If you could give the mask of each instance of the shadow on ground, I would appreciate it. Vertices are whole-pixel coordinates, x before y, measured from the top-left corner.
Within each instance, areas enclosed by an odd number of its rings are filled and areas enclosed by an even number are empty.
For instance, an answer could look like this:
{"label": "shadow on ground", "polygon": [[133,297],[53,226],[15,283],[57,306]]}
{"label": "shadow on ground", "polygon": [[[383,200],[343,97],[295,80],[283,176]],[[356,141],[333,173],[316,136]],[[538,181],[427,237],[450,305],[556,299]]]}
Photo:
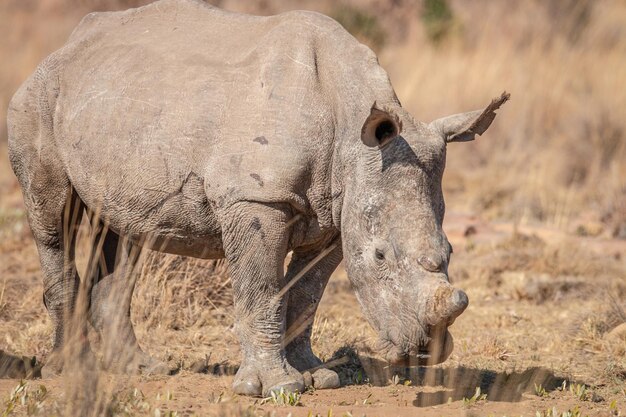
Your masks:
{"label": "shadow on ground", "polygon": [[359,384],[367,378],[372,386],[385,386],[391,384],[394,379],[396,383],[403,383],[410,380],[411,385],[422,387],[423,391],[417,393],[413,405],[419,407],[424,407],[442,404],[452,401],[457,401],[474,396],[478,386],[482,394],[486,394],[489,401],[517,402],[522,400],[522,393],[535,392],[535,386],[540,386],[548,392],[552,391],[562,386],[565,379],[557,376],[549,369],[540,367],[529,368],[523,371],[509,371],[497,372],[492,370],[472,368],[462,366],[449,368],[427,367],[392,367],[386,362],[369,356],[359,355],[351,348],[341,348],[332,357],[346,357],[350,360],[340,366],[334,368],[340,375],[342,385]]}
{"label": "shadow on ground", "polygon": [[[413,405],[419,407],[433,406],[472,397],[476,392],[476,387],[480,388],[482,394],[487,394],[488,401],[516,402],[521,401],[523,393],[535,393],[535,386],[541,386],[547,393],[562,386],[565,379],[557,376],[547,368],[535,367],[520,371],[497,371],[460,366],[451,368],[427,367],[395,367],[382,360],[366,355],[359,354],[353,347],[343,347],[335,352],[331,358],[326,362],[326,366],[339,373],[341,386],[361,384],[367,382],[374,386],[389,386],[395,377],[397,383],[411,382],[413,386],[422,387],[423,391],[417,393]],[[187,367],[188,371],[218,375],[235,375],[239,366],[224,362],[211,365],[206,359],[194,363]]]}
{"label": "shadow on ground", "polygon": [[[385,386],[394,383],[404,383],[409,380],[413,386],[421,387],[421,391],[417,393],[413,405],[417,407],[433,406],[472,397],[476,392],[476,388],[480,387],[481,393],[486,394],[489,401],[517,402],[522,400],[522,393],[535,391],[535,386],[541,385],[548,393],[563,385],[564,379],[556,376],[549,369],[538,367],[530,368],[520,372],[514,371],[498,372],[491,370],[472,368],[461,366],[449,368],[427,367],[392,367],[386,362],[370,356],[358,354],[352,347],[345,347],[338,350],[326,365],[338,372],[342,386],[360,384],[367,382],[374,386]],[[41,368],[34,357],[12,355],[0,350],[0,378],[37,378],[41,376]],[[185,366],[187,371],[216,375],[235,375],[239,366],[225,362],[210,364],[207,358]]]}
{"label": "shadow on ground", "polygon": [[20,379],[27,378],[36,378],[41,376],[41,369],[35,357],[19,356],[12,355],[0,350],[0,378]]}
{"label": "shadow on ground", "polygon": [[534,392],[536,386],[541,385],[547,392],[552,391],[561,386],[564,379],[555,376],[549,369],[538,367],[530,368],[520,372],[512,371],[497,372],[490,370],[462,367],[454,368],[436,368],[432,369],[418,368],[415,373],[417,377],[411,379],[414,383],[430,387],[437,387],[438,391],[430,392],[419,392],[412,404],[418,407],[423,407],[447,403],[449,401],[457,401],[467,398],[471,398],[476,392],[476,388],[480,386],[480,392],[486,394],[489,401],[517,402],[522,400],[522,393]]}

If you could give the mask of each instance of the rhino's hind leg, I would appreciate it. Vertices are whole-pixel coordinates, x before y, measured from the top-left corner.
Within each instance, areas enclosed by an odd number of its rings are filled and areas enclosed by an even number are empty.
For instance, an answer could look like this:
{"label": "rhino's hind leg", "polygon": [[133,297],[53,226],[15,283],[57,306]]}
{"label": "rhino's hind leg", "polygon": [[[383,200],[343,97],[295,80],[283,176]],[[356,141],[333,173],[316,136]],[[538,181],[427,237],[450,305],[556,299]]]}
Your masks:
{"label": "rhino's hind leg", "polygon": [[54,176],[50,175],[38,185],[36,176],[24,193],[29,222],[39,254],[43,277],[43,300],[53,324],[53,351],[48,355],[45,365],[42,369],[42,376],[47,377],[60,373],[68,363],[92,364],[94,359],[88,343],[86,316],[87,301],[85,295],[79,299],[80,281],[75,264],[75,246],[78,228],[82,217],[83,208],[80,200],[68,182],[54,183]]}
{"label": "rhino's hind leg", "polygon": [[132,244],[109,229],[100,221],[92,218],[92,248],[88,267],[94,283],[91,295],[89,318],[92,325],[99,333],[102,347],[102,364],[105,369],[115,372],[132,373],[138,372],[167,374],[171,371],[166,364],[151,357],[142,350],[137,340],[131,320],[130,312],[132,296],[138,274],[137,267],[139,261],[141,248]]}
{"label": "rhino's hind leg", "polygon": [[283,346],[285,323],[284,294],[280,293],[284,283],[283,264],[287,252],[290,235],[287,223],[291,216],[286,207],[248,202],[243,202],[229,207],[228,211],[221,220],[225,253],[228,259],[233,289],[236,322],[235,331],[240,341],[243,357],[242,364],[235,378],[233,388],[236,393],[248,395],[267,395],[282,388],[288,391],[303,391],[304,383],[302,375],[288,363]]}
{"label": "rhino's hind leg", "polygon": [[[289,297],[287,311],[286,353],[289,363],[301,372],[308,371],[322,365],[322,361],[313,353],[311,345],[311,335],[314,317],[328,280],[342,258],[341,242],[334,242],[335,247],[325,255],[322,251],[303,253],[294,250],[285,281],[289,282],[311,264],[317,260],[310,269],[303,274],[289,291]],[[314,378],[315,388],[337,388],[339,379],[337,375],[328,375],[333,371],[321,371],[326,374],[324,378]],[[322,259],[315,259],[322,255]]]}
{"label": "rhino's hind leg", "polygon": [[73,356],[77,354],[86,359],[91,353],[86,335],[86,297],[80,298],[83,302],[79,303],[80,280],[77,273],[74,258],[76,237],[83,210],[83,206],[71,184],[57,150],[52,127],[52,110],[55,103],[49,103],[50,93],[46,82],[48,75],[48,66],[45,62],[20,88],[9,104],[7,118],[9,160],[22,189],[28,222],[39,254],[44,288],[43,299],[53,325],[53,350],[48,356],[41,375],[46,376],[60,372],[66,363],[80,363]]}

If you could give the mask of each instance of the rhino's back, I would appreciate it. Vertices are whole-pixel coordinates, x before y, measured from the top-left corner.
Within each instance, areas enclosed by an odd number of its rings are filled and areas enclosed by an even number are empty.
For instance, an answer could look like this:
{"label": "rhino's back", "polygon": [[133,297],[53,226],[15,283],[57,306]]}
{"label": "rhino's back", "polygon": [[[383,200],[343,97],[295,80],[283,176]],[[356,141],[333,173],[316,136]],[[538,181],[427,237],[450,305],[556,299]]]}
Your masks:
{"label": "rhino's back", "polygon": [[[334,109],[319,69],[322,64],[317,42],[336,33],[344,40],[358,44],[332,20],[314,13],[298,12],[269,17],[256,17],[226,12],[194,0],[164,0],[142,8],[119,13],[89,15],[73,33],[67,46],[59,54],[58,84],[54,115],[55,138],[72,183],[88,205],[99,205],[118,228],[153,230],[166,227],[183,236],[187,230],[201,235],[215,233],[217,225],[210,218],[210,208],[239,200],[284,201],[304,210],[311,210],[307,195],[328,193],[330,172],[324,172],[332,152]],[[186,224],[176,225],[181,217],[181,206],[186,216]]]}

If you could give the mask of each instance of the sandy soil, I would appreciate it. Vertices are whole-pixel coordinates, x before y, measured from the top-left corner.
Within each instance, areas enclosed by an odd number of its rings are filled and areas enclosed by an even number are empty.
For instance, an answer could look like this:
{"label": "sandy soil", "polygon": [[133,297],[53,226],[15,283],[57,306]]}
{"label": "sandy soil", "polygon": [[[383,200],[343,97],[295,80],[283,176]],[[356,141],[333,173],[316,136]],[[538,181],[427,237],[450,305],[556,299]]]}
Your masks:
{"label": "sandy soil", "polygon": [[[155,288],[149,270],[144,270],[134,302],[133,316],[142,346],[154,356],[168,361],[179,370],[172,376],[128,376],[99,373],[71,375],[27,382],[28,396],[19,397],[13,412],[16,416],[31,413],[76,415],[105,405],[112,415],[155,415],[169,411],[184,415],[332,415],[405,416],[420,415],[533,415],[554,407],[560,412],[581,410],[582,415],[619,415],[619,410],[626,410],[626,337],[613,330],[623,321],[626,286],[626,241],[583,237],[541,227],[485,222],[476,216],[453,212],[447,216],[445,227],[454,248],[450,278],[470,296],[470,307],[450,329],[455,338],[455,352],[445,364],[431,368],[390,368],[373,353],[375,335],[364,320],[342,267],[334,275],[324,296],[315,325],[313,346],[323,359],[345,361],[338,369],[346,386],[335,390],[305,392],[296,407],[277,406],[270,401],[233,396],[230,386],[240,353],[230,328],[233,319],[228,306],[209,308],[184,303],[197,288],[192,288],[153,304]],[[37,255],[24,218],[19,192],[5,164],[1,164],[0,237],[0,345],[1,353],[0,412],[8,410],[10,393],[27,373],[38,370],[31,357],[43,362],[50,347],[50,324],[41,301],[41,281]],[[36,389],[43,384],[48,392],[37,398]],[[478,386],[487,398],[472,398]],[[146,309],[159,310],[160,316],[146,315]],[[19,367],[6,367],[13,360]]]}
{"label": "sandy soil", "polygon": [[[0,415],[74,416],[79,415],[160,416],[189,415],[322,415],[326,416],[587,415],[617,416],[626,414],[626,145],[624,110],[626,106],[625,3],[621,0],[516,2],[514,14],[508,2],[452,1],[451,18],[428,23],[419,7],[431,2],[387,0],[210,0],[227,9],[268,15],[299,7],[329,12],[361,40],[375,48],[405,108],[419,120],[429,121],[447,114],[476,108],[506,88],[513,97],[486,135],[473,143],[450,146],[443,187],[449,209],[444,227],[454,247],[450,279],[469,293],[470,306],[451,328],[456,347],[449,361],[432,369],[389,368],[373,352],[375,335],[363,318],[344,271],[340,267],[328,286],[315,325],[313,348],[323,359],[345,361],[338,369],[345,385],[338,390],[306,392],[299,399],[299,407],[282,407],[261,399],[233,397],[229,387],[241,354],[232,331],[229,282],[223,266],[150,255],[141,273],[133,304],[133,318],[142,348],[179,371],[173,376],[124,376],[80,370],[51,380],[31,379],[51,348],[51,324],[43,305],[40,266],[26,220],[20,193],[6,158],[6,110],[9,98],[45,56],[62,45],[79,20],[89,11],[120,9],[143,4],[150,0],[1,0],[0,27],[7,28],[0,51],[0,85]],[[429,41],[429,28],[449,30],[443,43]],[[78,264],[84,266],[84,250],[80,246]],[[385,45],[376,46],[379,34],[385,35]],[[492,219],[520,219],[516,224]]]}

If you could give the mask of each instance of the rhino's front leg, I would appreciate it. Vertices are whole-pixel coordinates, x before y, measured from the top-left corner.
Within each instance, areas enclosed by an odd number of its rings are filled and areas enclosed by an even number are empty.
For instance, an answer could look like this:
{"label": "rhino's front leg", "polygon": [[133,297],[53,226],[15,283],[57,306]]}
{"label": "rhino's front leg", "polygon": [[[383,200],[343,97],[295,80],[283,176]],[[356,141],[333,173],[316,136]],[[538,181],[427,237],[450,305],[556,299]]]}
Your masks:
{"label": "rhino's front leg", "polygon": [[242,364],[235,378],[233,388],[236,393],[247,395],[266,395],[281,388],[291,391],[304,391],[304,382],[301,374],[288,363],[283,346],[285,326],[284,296],[280,293],[284,283],[283,264],[288,248],[290,233],[287,223],[290,217],[287,206],[242,202],[229,207],[226,213],[221,213],[222,234],[225,253],[228,260],[233,288],[235,316],[235,330],[240,342],[243,355]]}
{"label": "rhino's front leg", "polygon": [[322,361],[313,353],[311,346],[311,335],[314,317],[328,280],[342,259],[341,241],[337,240],[327,248],[321,251],[304,252],[294,251],[286,277],[287,282],[297,278],[296,284],[289,291],[287,314],[286,351],[289,362],[300,371],[306,371],[321,365]]}

